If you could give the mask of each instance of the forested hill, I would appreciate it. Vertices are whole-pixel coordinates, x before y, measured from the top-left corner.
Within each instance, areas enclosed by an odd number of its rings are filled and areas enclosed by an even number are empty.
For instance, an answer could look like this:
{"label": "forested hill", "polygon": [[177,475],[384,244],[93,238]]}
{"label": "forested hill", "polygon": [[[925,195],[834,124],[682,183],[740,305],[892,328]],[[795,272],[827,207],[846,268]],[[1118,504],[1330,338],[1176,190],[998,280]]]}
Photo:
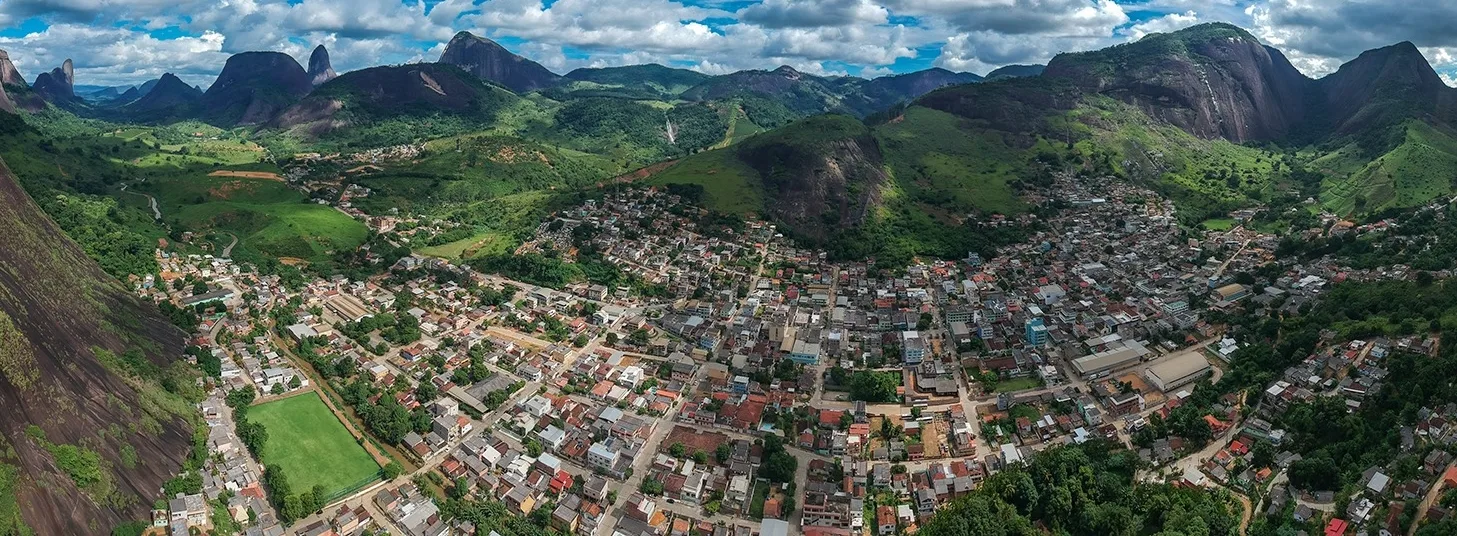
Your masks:
{"label": "forested hill", "polygon": [[1106,444],[1090,442],[1079,446],[1053,447],[1036,455],[1027,467],[1016,467],[991,476],[977,490],[942,509],[920,529],[920,536],[1037,536],[1047,534],[1078,536],[1232,536],[1239,534],[1240,506],[1227,492],[1175,487],[1167,484],[1136,483],[1133,476],[1140,463],[1135,453],[1124,449],[1110,450]]}

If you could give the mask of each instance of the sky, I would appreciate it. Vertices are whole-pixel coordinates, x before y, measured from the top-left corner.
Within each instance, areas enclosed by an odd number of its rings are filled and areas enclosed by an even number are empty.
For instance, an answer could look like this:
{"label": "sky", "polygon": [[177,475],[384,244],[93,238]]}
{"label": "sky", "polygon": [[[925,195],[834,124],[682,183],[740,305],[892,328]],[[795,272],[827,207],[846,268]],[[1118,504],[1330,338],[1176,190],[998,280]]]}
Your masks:
{"label": "sky", "polygon": [[1059,52],[1095,49],[1204,22],[1225,21],[1244,27],[1267,44],[1282,49],[1296,67],[1313,78],[1327,74],[1362,51],[1406,40],[1413,42],[1451,85],[1457,76],[1457,1],[1291,0],[0,0],[0,43],[28,80],[73,58],[80,85],[136,84],[170,71],[192,84],[209,86],[229,54],[257,50],[283,51],[306,63],[311,48],[322,43],[329,49],[335,70],[341,72],[372,66],[437,60],[447,41],[460,30],[491,38],[561,74],[576,68],[656,63],[714,74],[787,65],[811,74],[872,77],[937,67],[983,74],[1001,65],[1046,62]]}

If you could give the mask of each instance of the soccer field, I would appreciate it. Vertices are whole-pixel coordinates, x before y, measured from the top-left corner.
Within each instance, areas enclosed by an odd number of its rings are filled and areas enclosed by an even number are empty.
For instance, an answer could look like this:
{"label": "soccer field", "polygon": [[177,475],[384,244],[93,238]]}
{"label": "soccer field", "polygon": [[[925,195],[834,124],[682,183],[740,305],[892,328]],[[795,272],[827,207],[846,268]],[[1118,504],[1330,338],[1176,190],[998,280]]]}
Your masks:
{"label": "soccer field", "polygon": [[331,494],[347,489],[377,474],[380,468],[314,392],[252,407],[248,412],[249,420],[262,424],[267,428],[268,439],[261,456],[265,464],[276,464],[282,468],[293,491],[299,493],[312,489],[316,485],[321,485]]}

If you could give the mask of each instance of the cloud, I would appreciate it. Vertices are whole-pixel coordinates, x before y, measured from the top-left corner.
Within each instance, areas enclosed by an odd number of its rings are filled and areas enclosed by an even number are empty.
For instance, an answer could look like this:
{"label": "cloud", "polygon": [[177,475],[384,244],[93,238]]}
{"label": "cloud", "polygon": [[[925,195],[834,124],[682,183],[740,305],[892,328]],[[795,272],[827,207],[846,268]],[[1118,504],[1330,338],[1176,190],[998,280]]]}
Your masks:
{"label": "cloud", "polygon": [[868,0],[765,0],[764,2],[746,7],[736,13],[740,21],[768,28],[798,28],[853,25],[854,24],[881,24],[887,22],[889,10]]}
{"label": "cloud", "polygon": [[78,83],[107,85],[127,83],[155,78],[166,72],[173,72],[191,83],[209,84],[228,55],[221,52],[224,36],[215,32],[206,32],[198,36],[159,40],[147,34],[116,28],[96,28],[92,26],[66,23],[53,25],[45,30],[15,38],[0,37],[0,48],[11,50],[11,58],[24,73],[37,73],[50,70],[69,58],[75,63]]}
{"label": "cloud", "polygon": [[1135,24],[1120,33],[1131,37],[1134,41],[1153,33],[1164,33],[1176,31],[1202,22],[1196,11],[1191,10],[1181,13],[1171,13]]}
{"label": "cloud", "polygon": [[[1412,41],[1425,52],[1440,49],[1457,48],[1457,34],[1450,30],[1457,21],[1457,2],[1425,2],[1377,3],[1346,0],[1269,0],[1246,7],[1251,32],[1263,41],[1284,51],[1294,65],[1308,75],[1317,76],[1328,74],[1363,51],[1405,41]],[[1438,58],[1428,55],[1428,60],[1437,65],[1450,65],[1451,57]]]}
{"label": "cloud", "polygon": [[1128,22],[1129,18],[1121,5],[1111,0],[890,0],[886,3],[896,14],[933,16],[945,20],[962,32],[994,32],[1004,34],[1073,37],[1108,37],[1115,28]]}
{"label": "cloud", "polygon": [[489,0],[480,6],[480,15],[465,18],[489,36],[509,36],[556,45],[615,50],[625,49],[666,53],[694,49],[705,49],[726,45],[720,35],[698,20],[725,14],[716,10],[692,7],[666,0],[559,0],[548,6],[538,0]]}

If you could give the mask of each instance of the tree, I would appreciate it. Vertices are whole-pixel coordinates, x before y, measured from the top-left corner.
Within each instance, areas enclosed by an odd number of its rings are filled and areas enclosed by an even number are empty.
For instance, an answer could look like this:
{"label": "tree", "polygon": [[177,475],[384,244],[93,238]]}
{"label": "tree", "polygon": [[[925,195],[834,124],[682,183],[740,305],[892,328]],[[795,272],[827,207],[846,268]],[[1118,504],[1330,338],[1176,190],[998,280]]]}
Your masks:
{"label": "tree", "polygon": [[705,451],[701,450],[695,450],[692,456],[693,459],[696,464],[705,464],[708,462],[709,456]]}
{"label": "tree", "polygon": [[458,477],[454,482],[449,492],[450,497],[457,500],[466,498],[465,497],[469,494],[470,488],[469,480],[464,477]]}
{"label": "tree", "polygon": [[244,445],[255,457],[261,455],[261,450],[266,444],[268,440],[268,433],[265,426],[260,423],[253,422],[243,419],[238,421],[236,427],[239,438]]}
{"label": "tree", "polygon": [[875,403],[891,403],[899,401],[897,390],[901,385],[901,376],[896,373],[883,373],[866,370],[854,372],[849,380],[850,394],[853,400]]}
{"label": "tree", "polygon": [[301,495],[288,495],[283,500],[283,505],[280,511],[280,518],[286,523],[291,523],[307,515]]}
{"label": "tree", "polygon": [[532,438],[525,443],[525,447],[527,450],[529,455],[533,457],[539,457],[544,450],[544,448],[540,442],[534,438]]}
{"label": "tree", "polygon": [[1273,444],[1265,440],[1258,440],[1252,449],[1252,462],[1255,467],[1259,468],[1270,467],[1273,463],[1275,454],[1275,448]]}
{"label": "tree", "polygon": [[585,334],[580,334],[573,339],[573,345],[578,348],[585,347],[588,343],[589,340]]}
{"label": "tree", "polygon": [[425,403],[432,401],[438,396],[438,389],[433,382],[427,379],[427,380],[420,382],[415,392],[416,400]]}
{"label": "tree", "polygon": [[645,494],[655,496],[663,494],[663,483],[657,479],[649,477],[642,482],[639,490]]}
{"label": "tree", "polygon": [[727,443],[720,443],[715,449],[715,453],[714,455],[717,462],[721,465],[726,464],[730,458],[732,453],[732,447]]}
{"label": "tree", "polygon": [[250,406],[256,397],[256,391],[251,388],[230,390],[225,397],[225,403],[235,411],[242,410]]}
{"label": "tree", "polygon": [[645,328],[639,328],[631,333],[629,336],[629,343],[640,347],[648,345],[650,336],[648,332]]}
{"label": "tree", "polygon": [[286,389],[284,383],[274,383],[269,392],[274,395],[280,395],[284,393]]}
{"label": "tree", "polygon": [[669,447],[669,452],[672,457],[681,459],[685,456],[686,452],[686,447],[683,443],[679,442],[675,442]]}
{"label": "tree", "polygon": [[399,462],[393,460],[382,468],[382,472],[386,481],[391,481],[398,477],[403,472],[403,468]]}
{"label": "tree", "polygon": [[289,389],[296,389],[301,387],[302,383],[301,378],[295,374],[288,383]]}
{"label": "tree", "polygon": [[782,483],[790,482],[794,481],[796,470],[797,472],[798,459],[786,452],[780,451],[768,456],[762,466],[762,475],[771,482]]}

